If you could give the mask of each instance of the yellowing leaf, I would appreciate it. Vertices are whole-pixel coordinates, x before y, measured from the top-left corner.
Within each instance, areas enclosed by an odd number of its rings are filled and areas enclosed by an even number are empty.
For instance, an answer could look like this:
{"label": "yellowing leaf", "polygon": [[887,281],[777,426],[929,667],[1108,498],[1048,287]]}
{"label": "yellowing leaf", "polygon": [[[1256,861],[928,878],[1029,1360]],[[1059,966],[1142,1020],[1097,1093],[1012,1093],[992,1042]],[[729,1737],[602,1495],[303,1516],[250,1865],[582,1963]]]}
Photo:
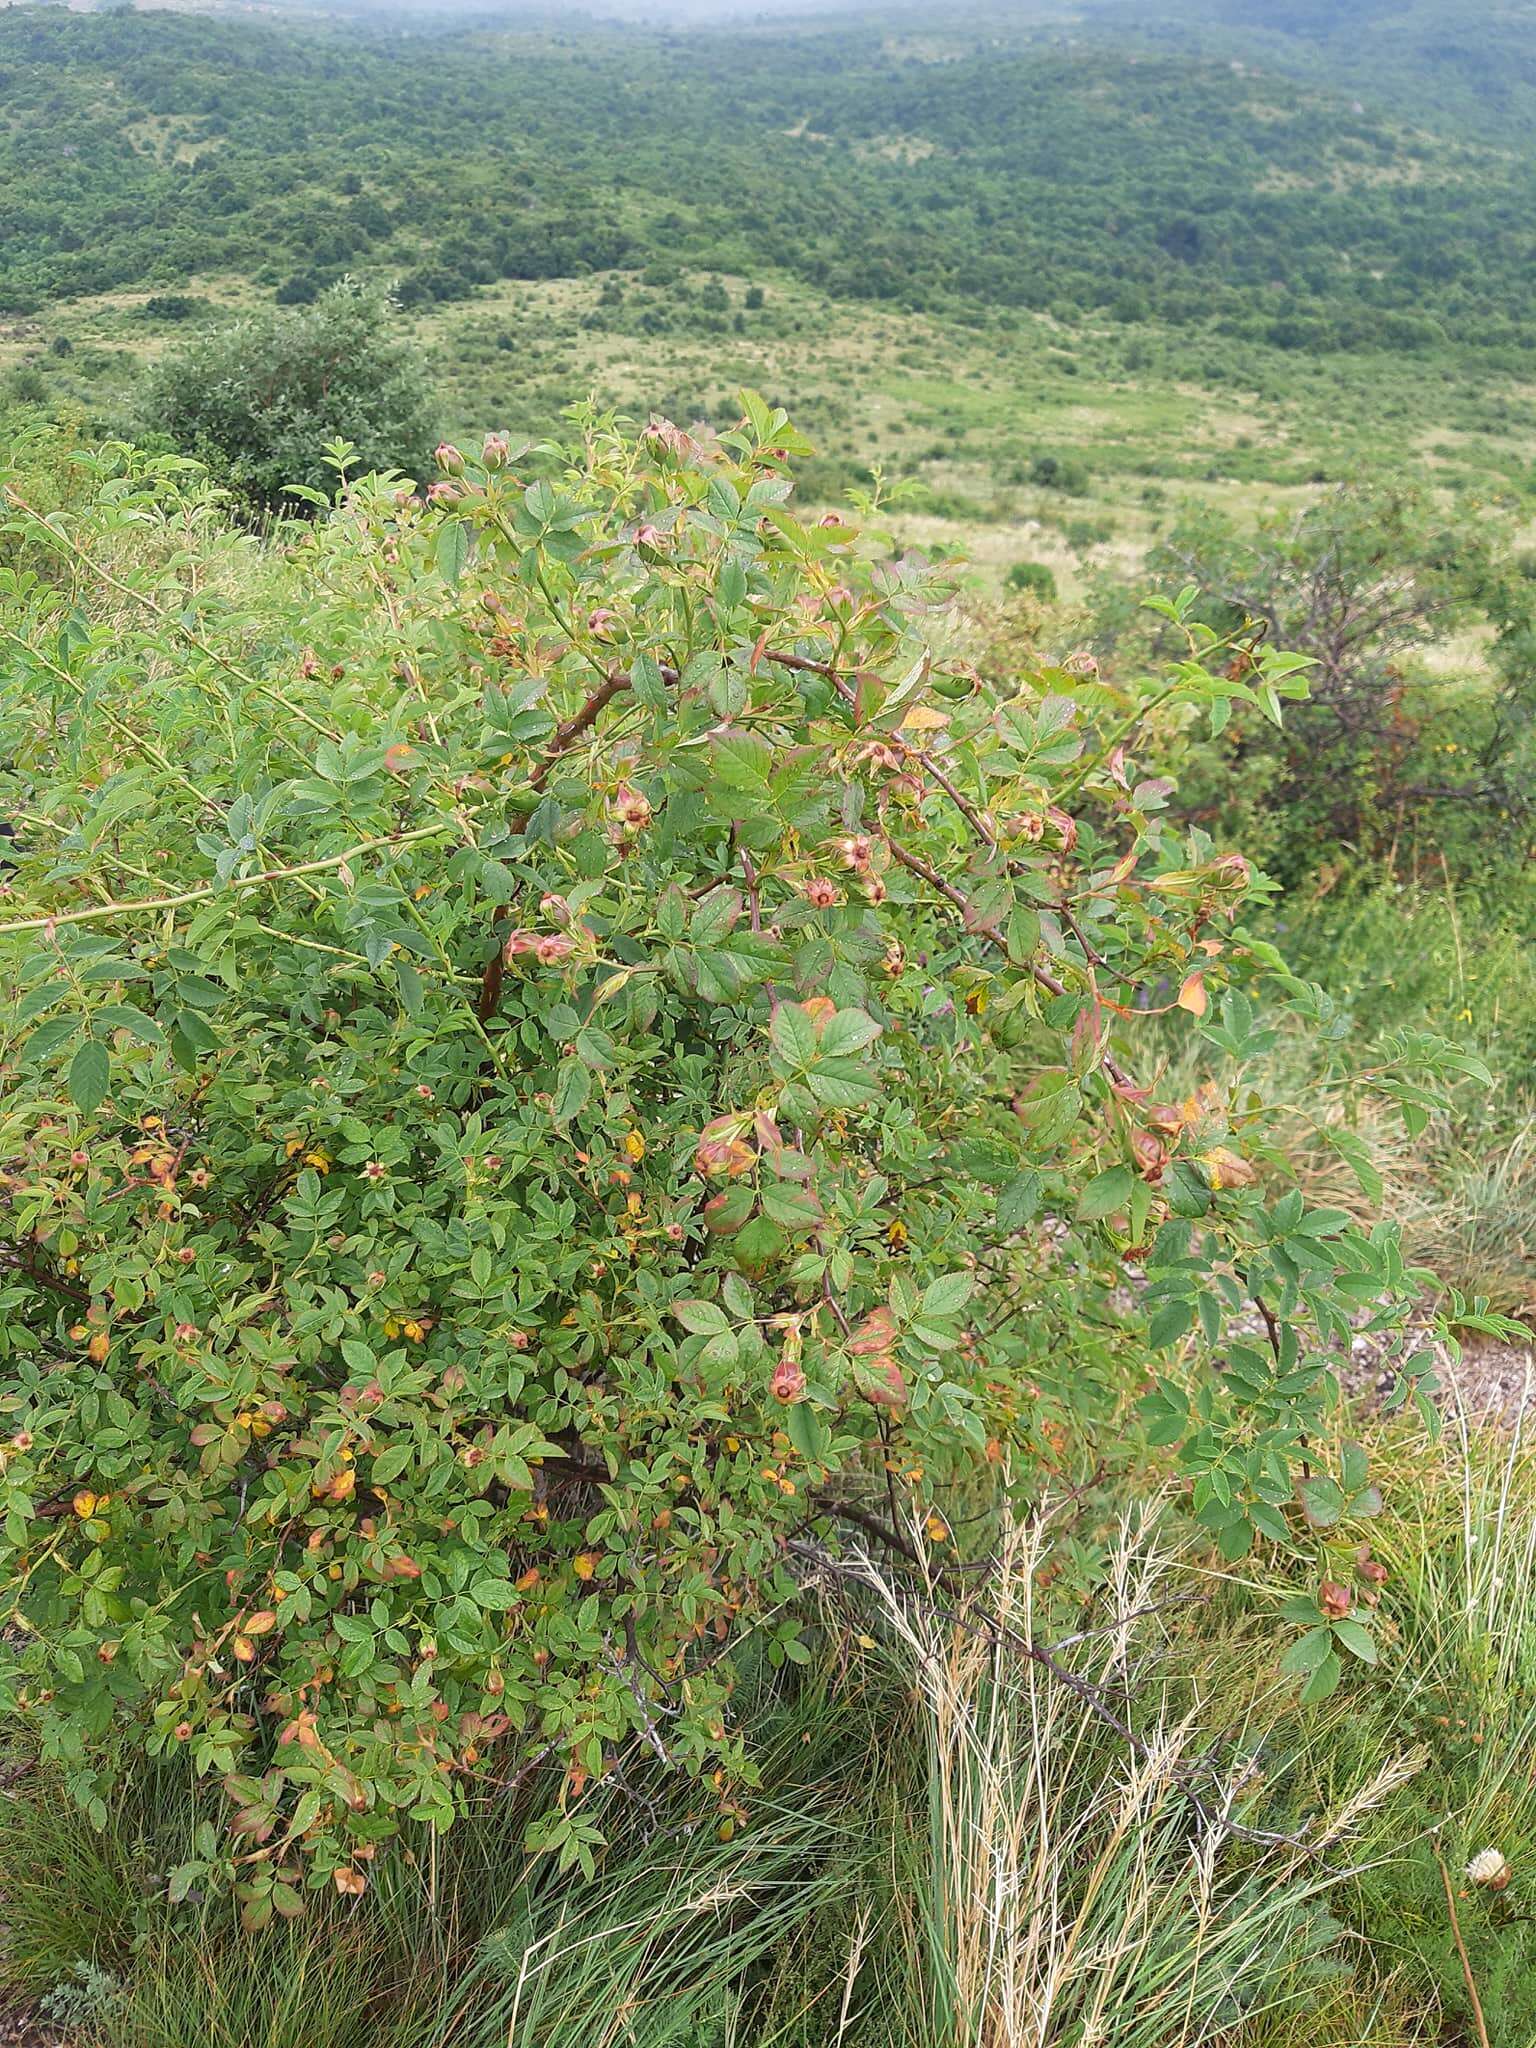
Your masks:
{"label": "yellowing leaf", "polygon": [[1197,1017],[1203,1016],[1209,1006],[1202,974],[1197,972],[1188,976],[1180,988],[1177,1000],[1178,1007]]}
{"label": "yellowing leaf", "polygon": [[1239,1188],[1252,1185],[1257,1177],[1255,1169],[1244,1159],[1227,1147],[1218,1147],[1208,1152],[1197,1155],[1197,1163],[1201,1166],[1212,1189]]}

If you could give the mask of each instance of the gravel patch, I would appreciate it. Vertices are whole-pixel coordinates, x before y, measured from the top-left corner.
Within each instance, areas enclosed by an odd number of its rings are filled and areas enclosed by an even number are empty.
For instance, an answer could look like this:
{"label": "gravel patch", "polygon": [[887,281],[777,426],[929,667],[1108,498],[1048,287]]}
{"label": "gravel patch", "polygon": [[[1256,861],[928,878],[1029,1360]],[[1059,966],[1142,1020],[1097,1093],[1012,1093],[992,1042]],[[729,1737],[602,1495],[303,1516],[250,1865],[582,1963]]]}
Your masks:
{"label": "gravel patch", "polygon": [[[1536,1344],[1511,1344],[1474,1337],[1464,1341],[1460,1360],[1453,1360],[1443,1345],[1424,1339],[1435,1355],[1441,1384],[1436,1399],[1441,1408],[1462,1407],[1469,1421],[1512,1427],[1524,1415],[1528,1421],[1536,1417]],[[1395,1383],[1395,1371],[1386,1354],[1386,1340],[1381,1336],[1357,1335],[1351,1345],[1351,1358],[1340,1374],[1347,1393],[1372,1405],[1386,1398]]]}
{"label": "gravel patch", "polygon": [[70,2037],[54,2028],[40,2023],[23,2008],[0,2004],[0,2048],[69,2048]]}

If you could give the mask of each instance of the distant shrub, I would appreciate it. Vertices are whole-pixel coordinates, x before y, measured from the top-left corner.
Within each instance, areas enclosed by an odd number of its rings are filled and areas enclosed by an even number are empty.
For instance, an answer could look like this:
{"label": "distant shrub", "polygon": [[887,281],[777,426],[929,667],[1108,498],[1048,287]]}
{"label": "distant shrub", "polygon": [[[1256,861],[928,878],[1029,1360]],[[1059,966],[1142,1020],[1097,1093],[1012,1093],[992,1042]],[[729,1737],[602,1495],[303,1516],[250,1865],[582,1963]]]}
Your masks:
{"label": "distant shrub", "polygon": [[1032,462],[1029,473],[1030,481],[1040,487],[1056,490],[1071,495],[1081,495],[1089,488],[1090,476],[1086,467],[1079,459],[1047,452],[1037,455]]}
{"label": "distant shrub", "polygon": [[359,470],[421,469],[430,443],[424,373],[383,292],[344,281],[323,292],[310,308],[269,310],[200,336],[169,360],[152,380],[148,419],[246,499],[269,508],[290,501],[293,486],[328,491],[333,479],[322,455],[325,443],[343,438],[354,446]]}
{"label": "distant shrub", "polygon": [[183,293],[153,294],[144,303],[141,309],[144,318],[156,321],[181,322],[207,311],[210,303],[204,298]]}
{"label": "distant shrub", "polygon": [[1067,521],[1062,530],[1069,545],[1080,551],[1107,542],[1113,538],[1115,529],[1112,521],[1104,519],[1075,518]]}
{"label": "distant shrub", "polygon": [[[1167,591],[1193,584],[1217,617],[1234,629],[1245,621],[1309,658],[1309,704],[1295,718],[1240,746],[1242,776],[1261,772],[1269,805],[1286,812],[1294,832],[1289,867],[1315,861],[1324,842],[1356,847],[1396,842],[1407,818],[1436,809],[1435,844],[1478,869],[1499,849],[1522,858],[1536,811],[1536,593],[1511,548],[1513,524],[1492,505],[1447,506],[1434,495],[1395,479],[1359,479],[1333,486],[1300,513],[1271,513],[1249,531],[1211,508],[1192,508],[1150,558]],[[1491,690],[1469,692],[1463,672],[1435,663],[1431,651],[1468,626],[1487,632],[1483,658],[1494,673]],[[1233,764],[1218,757],[1210,769],[1220,786],[1231,788]]]}
{"label": "distant shrub", "polygon": [[397,303],[406,308],[449,301],[473,292],[477,280],[450,264],[434,263],[419,266],[407,272],[399,279],[395,292]]}
{"label": "distant shrub", "polygon": [[1055,575],[1048,565],[1035,561],[1019,561],[1010,566],[1005,578],[1006,588],[1016,592],[1027,592],[1047,602],[1054,601],[1057,595],[1057,585]]}
{"label": "distant shrub", "polygon": [[34,366],[24,364],[11,371],[8,381],[9,392],[13,399],[24,405],[41,405],[47,402],[49,395],[48,383],[41,371]]}

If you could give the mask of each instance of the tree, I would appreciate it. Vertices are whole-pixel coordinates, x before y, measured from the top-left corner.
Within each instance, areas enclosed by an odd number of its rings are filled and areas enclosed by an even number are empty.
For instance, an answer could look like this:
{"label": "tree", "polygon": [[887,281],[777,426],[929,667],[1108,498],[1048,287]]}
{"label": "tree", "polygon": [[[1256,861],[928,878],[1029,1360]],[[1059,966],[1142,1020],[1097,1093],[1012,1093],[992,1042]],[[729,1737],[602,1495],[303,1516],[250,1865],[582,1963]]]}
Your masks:
{"label": "tree", "polygon": [[335,480],[322,452],[328,442],[348,441],[360,470],[420,472],[431,444],[425,373],[383,290],[343,279],[302,308],[275,308],[197,337],[171,357],[153,381],[147,407],[150,423],[196,457],[243,498],[265,508],[297,505],[296,490],[328,493]]}
{"label": "tree", "polygon": [[[1528,747],[1536,695],[1531,658],[1536,583],[1511,548],[1507,518],[1496,507],[1468,503],[1448,510],[1413,486],[1365,479],[1334,485],[1300,512],[1276,515],[1247,532],[1221,513],[1202,511],[1184,520],[1151,559],[1166,588],[1192,583],[1226,629],[1306,655],[1311,663],[1308,705],[1258,747],[1278,767],[1268,801],[1294,810],[1311,806],[1324,816],[1333,835],[1355,841],[1394,828],[1406,809],[1444,801],[1466,807],[1474,830],[1521,821],[1530,811]],[[1463,672],[1428,660],[1434,647],[1471,622],[1491,629],[1489,653],[1499,681],[1491,692],[1468,693]]]}
{"label": "tree", "polygon": [[[31,1717],[87,1810],[100,1813],[116,1735],[221,1779],[232,1835],[203,1832],[172,1888],[232,1883],[251,1926],[301,1908],[304,1887],[360,1892],[381,1840],[453,1821],[478,1779],[564,1774],[532,1841],[590,1869],[597,1837],[579,1794],[639,1751],[696,1775],[729,1814],[752,1776],[751,1735],[732,1698],[738,1649],[803,1662],[810,1618],[794,1596],[805,1545],[849,1528],[940,1573],[957,1552],[951,1488],[1023,1497],[1092,1447],[1116,1373],[1143,1387],[1150,1444],[1177,1448],[1194,1513],[1226,1560],[1373,1509],[1357,1448],[1336,1446],[1328,1356],[1362,1300],[1385,1329],[1415,1289],[1390,1224],[1369,1232],[1293,1188],[1254,1071],[1272,1040],[1255,1003],[1289,1000],[1338,1048],[1339,1019],[1237,920],[1264,887],[1242,856],[1171,824],[1154,762],[1164,723],[1300,694],[1293,661],[1261,648],[1249,684],[1223,674],[1231,644],[1168,604],[1183,658],[1125,691],[1073,670],[1026,671],[990,688],[940,649],[946,588],[923,562],[793,508],[788,463],[804,446],[783,413],[746,393],[740,424],[707,445],[662,420],[631,440],[590,412],[549,476],[523,467],[495,435],[475,461],[446,445],[427,501],[369,485],[286,543],[240,614],[194,609],[186,540],[216,517],[174,463],[93,457],[96,498],[46,518],[14,484],[4,541],[60,568],[1,580],[0,793],[30,820],[0,914],[0,1164],[0,1562],[15,1614],[0,1640],[0,1701]],[[1346,1084],[1423,1108],[1436,1049],[1419,1039]],[[1184,1101],[1159,1099],[1152,1009],[1206,1078]],[[1328,1639],[1304,1667],[1310,1697],[1341,1682]]]}

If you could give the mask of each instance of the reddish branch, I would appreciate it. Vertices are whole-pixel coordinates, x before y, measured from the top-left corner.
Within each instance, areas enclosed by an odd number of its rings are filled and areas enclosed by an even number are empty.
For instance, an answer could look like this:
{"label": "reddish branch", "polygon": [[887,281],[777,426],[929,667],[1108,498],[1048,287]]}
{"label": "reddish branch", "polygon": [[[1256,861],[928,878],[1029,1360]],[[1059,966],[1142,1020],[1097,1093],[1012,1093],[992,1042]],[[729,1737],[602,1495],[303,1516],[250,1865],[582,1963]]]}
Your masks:
{"label": "reddish branch", "polygon": [[45,1262],[14,1247],[0,1248],[0,1267],[14,1272],[35,1285],[78,1303],[89,1304],[92,1298],[88,1290],[67,1277]]}
{"label": "reddish branch", "polygon": [[[976,836],[991,852],[997,850],[997,835],[985,817],[959,789],[929,750],[909,749],[915,762],[945,793]],[[967,899],[931,867],[917,859],[887,834],[887,841],[897,859],[942,892],[964,914],[968,926],[1008,953],[1006,942],[996,928],[976,918]],[[766,658],[790,669],[818,674],[833,682],[846,702],[853,702],[857,693],[831,663],[768,650]],[[1062,918],[1077,939],[1091,965],[1107,964],[1092,946],[1070,910],[1061,905]],[[1030,970],[1039,984],[1054,994],[1066,994],[1065,987],[1044,969],[1033,965]],[[1128,1077],[1107,1055],[1102,1064],[1117,1084],[1131,1085]]]}
{"label": "reddish branch", "polygon": [[[594,725],[609,702],[631,686],[628,674],[610,672],[576,712],[556,729],[549,746],[529,780],[532,788],[541,790],[558,761]],[[960,912],[968,927],[1013,960],[1007,941],[996,925],[979,917],[967,897],[934,868],[887,833],[887,842],[896,860],[930,884]],[[997,839],[982,815],[926,750],[912,749],[914,761],[938,784],[982,842],[994,851]],[[846,703],[856,702],[857,690],[833,663],[786,652],[764,649],[761,657],[791,671],[817,674],[830,682]],[[503,960],[499,946],[485,968],[476,1013],[482,1025],[496,1013],[502,996]],[[1067,993],[1065,985],[1040,964],[1014,961],[1031,973],[1038,985],[1057,997]],[[1126,1071],[1105,1052],[1102,1067],[1117,1088],[1128,1090],[1135,1086]],[[744,855],[746,877],[757,927],[756,874]],[[1073,919],[1067,918],[1091,962],[1094,953]],[[513,822],[514,834],[526,830],[526,815]],[[676,682],[677,671],[664,666],[663,679]],[[498,906],[496,924],[509,914],[509,906]]]}
{"label": "reddish branch", "polygon": [[[630,678],[621,672],[609,674],[598,688],[590,694],[578,711],[556,728],[549,747],[529,778],[531,788],[541,788],[560,759],[596,722],[601,713],[614,698],[630,687]],[[520,819],[514,829],[518,833],[525,828],[526,819]]]}
{"label": "reddish branch", "polygon": [[[930,752],[911,748],[912,757],[946,794],[974,832],[991,848],[996,848],[996,836],[983,817],[955,785]],[[831,681],[845,702],[856,703],[857,691],[831,663],[769,650],[764,652],[767,659],[794,670],[818,674]]]}
{"label": "reddish branch", "polygon": [[[887,832],[886,841],[894,858],[911,872],[926,882],[959,911],[966,927],[991,943],[1013,964],[1029,972],[1037,984],[1052,995],[1061,996],[1068,994],[1065,984],[1039,963],[1015,960],[1005,936],[996,925],[980,916],[967,896],[930,864]],[[1116,1088],[1125,1092],[1133,1090],[1135,1085],[1130,1075],[1107,1052],[1102,1055],[1102,1067]]]}
{"label": "reddish branch", "polygon": [[[560,759],[593,727],[607,705],[630,687],[630,677],[620,672],[608,674],[572,716],[557,727],[545,752],[528,779],[530,788],[541,791]],[[499,942],[483,972],[475,1013],[483,1026],[499,1009],[503,985],[503,959]],[[526,829],[528,818],[527,813],[512,820],[509,830],[513,836],[520,836]],[[510,914],[510,905],[498,905],[492,925],[497,926]]]}

